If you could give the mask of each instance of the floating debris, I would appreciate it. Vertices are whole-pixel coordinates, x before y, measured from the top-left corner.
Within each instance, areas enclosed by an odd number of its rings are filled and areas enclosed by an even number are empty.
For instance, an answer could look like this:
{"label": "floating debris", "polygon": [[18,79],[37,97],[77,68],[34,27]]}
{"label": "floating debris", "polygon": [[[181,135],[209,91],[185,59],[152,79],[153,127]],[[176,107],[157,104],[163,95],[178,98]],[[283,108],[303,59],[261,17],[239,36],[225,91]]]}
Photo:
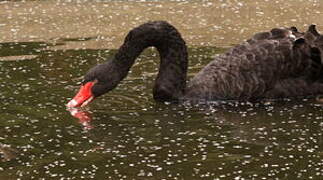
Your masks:
{"label": "floating debris", "polygon": [[26,60],[30,60],[34,59],[38,57],[37,55],[24,55],[20,56],[10,56],[0,57],[0,61],[19,61]]}

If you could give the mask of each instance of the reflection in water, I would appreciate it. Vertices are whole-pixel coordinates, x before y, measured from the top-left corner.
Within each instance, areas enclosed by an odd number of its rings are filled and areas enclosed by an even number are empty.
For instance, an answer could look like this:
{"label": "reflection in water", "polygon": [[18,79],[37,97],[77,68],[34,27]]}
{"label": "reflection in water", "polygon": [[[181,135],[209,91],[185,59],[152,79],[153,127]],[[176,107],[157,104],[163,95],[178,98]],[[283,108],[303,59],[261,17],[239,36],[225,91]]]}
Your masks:
{"label": "reflection in water", "polygon": [[80,120],[78,122],[83,126],[85,130],[89,130],[93,128],[93,126],[91,126],[92,117],[91,116],[90,112],[84,110],[73,108],[72,109],[68,109],[68,110],[72,116]]}

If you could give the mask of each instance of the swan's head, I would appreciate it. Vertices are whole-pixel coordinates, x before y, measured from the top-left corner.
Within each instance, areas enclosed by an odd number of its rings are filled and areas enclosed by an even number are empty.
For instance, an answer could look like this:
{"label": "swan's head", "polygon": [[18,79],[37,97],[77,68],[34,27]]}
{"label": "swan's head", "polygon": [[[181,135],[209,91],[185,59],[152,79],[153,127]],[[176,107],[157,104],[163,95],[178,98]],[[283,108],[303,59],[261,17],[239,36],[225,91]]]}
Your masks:
{"label": "swan's head", "polygon": [[89,70],[87,74],[84,76],[84,80],[82,81],[81,86],[78,92],[74,97],[73,99],[69,101],[67,105],[66,105],[68,108],[83,107],[87,105],[91,102],[97,97],[102,95],[115,88],[120,80],[118,76],[119,75],[116,75],[114,66],[109,63],[105,64],[101,64],[96,66]]}

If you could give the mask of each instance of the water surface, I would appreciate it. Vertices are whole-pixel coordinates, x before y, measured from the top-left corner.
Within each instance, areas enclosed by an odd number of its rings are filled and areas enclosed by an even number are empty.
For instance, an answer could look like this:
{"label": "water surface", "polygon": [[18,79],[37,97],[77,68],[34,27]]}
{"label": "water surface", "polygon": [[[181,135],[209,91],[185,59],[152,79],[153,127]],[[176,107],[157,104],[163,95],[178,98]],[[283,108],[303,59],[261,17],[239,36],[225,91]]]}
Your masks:
{"label": "water surface", "polygon": [[[78,2],[47,1],[45,2],[1,2],[0,7],[1,24],[0,63],[0,179],[125,179],[323,179],[323,106],[312,99],[287,100],[278,102],[244,103],[230,103],[223,105],[212,103],[202,105],[186,104],[168,104],[158,103],[153,100],[151,92],[159,63],[157,51],[149,47],[137,60],[129,75],[115,90],[95,101],[76,118],[67,111],[65,105],[77,90],[83,74],[91,67],[111,57],[129,29],[147,20],[164,18],[177,26],[188,43],[190,59],[189,77],[191,77],[210,61],[216,54],[221,53],[229,46],[238,42],[261,29],[269,29],[274,26],[294,24],[301,27],[318,21],[321,14],[317,9],[321,6],[319,2],[313,1],[262,1],[225,1],[221,2],[207,1],[152,1],[145,2],[131,1],[114,1]],[[190,20],[184,20],[182,16],[190,8]],[[212,30],[213,23],[219,25]],[[171,8],[173,15],[167,15]],[[236,15],[229,13],[237,10]]]}

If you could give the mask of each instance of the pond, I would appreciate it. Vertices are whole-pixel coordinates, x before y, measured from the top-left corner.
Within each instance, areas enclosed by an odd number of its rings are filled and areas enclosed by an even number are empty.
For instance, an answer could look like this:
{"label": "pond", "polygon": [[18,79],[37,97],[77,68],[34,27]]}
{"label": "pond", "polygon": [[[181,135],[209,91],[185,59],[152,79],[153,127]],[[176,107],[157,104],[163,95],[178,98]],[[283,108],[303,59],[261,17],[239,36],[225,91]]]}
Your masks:
{"label": "pond", "polygon": [[227,48],[242,41],[254,33],[274,27],[295,25],[302,29],[312,23],[318,23],[323,16],[319,9],[322,5],[317,1],[242,1],[194,1],[54,1],[0,2],[0,115],[0,179],[207,179],[323,179],[323,106],[312,99],[304,99],[254,103],[243,103],[229,102],[225,104],[214,102],[199,105],[191,104],[172,104],[155,102],[152,97],[152,89],[159,63],[157,50],[150,48],[146,49],[136,62],[128,76],[117,88],[93,102],[88,108],[76,111],[73,117],[66,109],[66,103],[75,95],[83,76],[89,68],[112,57],[125,35],[131,28],[149,20],[166,19],[179,28],[189,47],[189,79],[218,54],[225,52]]}

